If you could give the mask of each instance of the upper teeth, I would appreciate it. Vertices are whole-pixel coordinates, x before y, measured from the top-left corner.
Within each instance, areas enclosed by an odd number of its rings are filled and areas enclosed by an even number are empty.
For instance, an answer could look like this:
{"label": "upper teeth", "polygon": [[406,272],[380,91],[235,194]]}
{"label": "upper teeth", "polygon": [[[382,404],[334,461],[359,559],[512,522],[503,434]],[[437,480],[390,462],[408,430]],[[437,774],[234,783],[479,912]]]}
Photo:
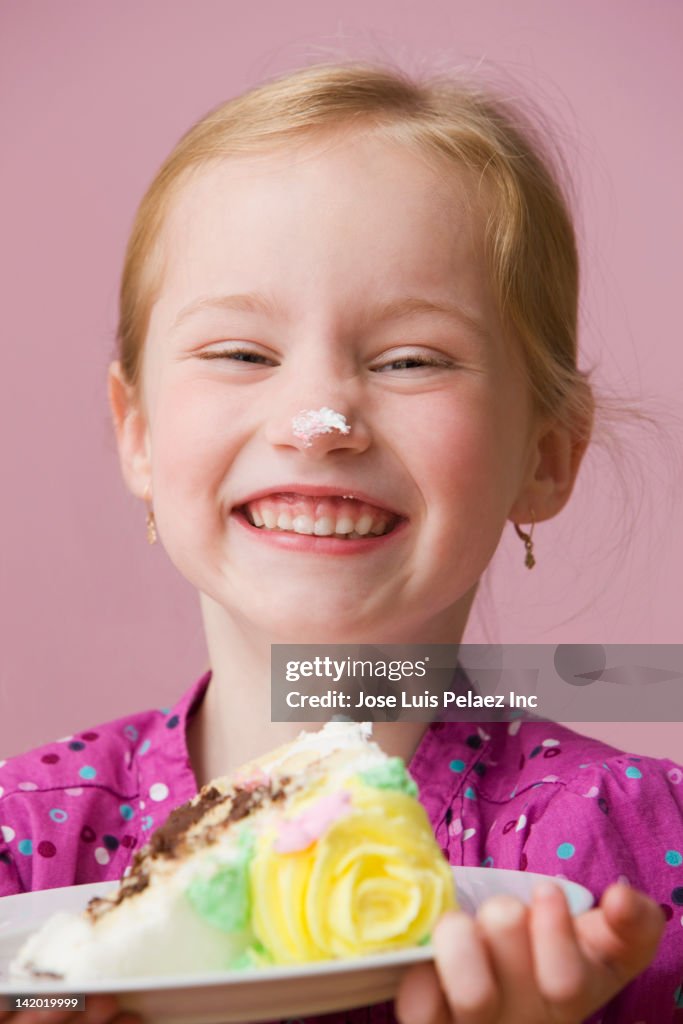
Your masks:
{"label": "upper teeth", "polygon": [[310,498],[299,495],[285,498],[271,497],[248,503],[246,510],[249,520],[256,526],[271,530],[281,530],[310,535],[329,536],[336,534],[348,537],[383,534],[393,523],[393,516],[360,502],[338,498]]}

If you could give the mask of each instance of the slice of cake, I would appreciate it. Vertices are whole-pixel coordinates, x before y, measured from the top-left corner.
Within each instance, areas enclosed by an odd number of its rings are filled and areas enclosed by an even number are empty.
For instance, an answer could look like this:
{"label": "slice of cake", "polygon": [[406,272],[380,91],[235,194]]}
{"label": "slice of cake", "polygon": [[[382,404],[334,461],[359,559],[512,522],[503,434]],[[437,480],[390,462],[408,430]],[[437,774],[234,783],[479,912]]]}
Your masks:
{"label": "slice of cake", "polygon": [[237,774],[210,782],[189,802],[176,809],[135,856],[129,872],[113,895],[91,900],[83,914],[58,913],[25,942],[10,968],[13,979],[49,977],[73,981],[102,978],[226,970],[246,966],[292,964],[379,953],[426,942],[439,915],[456,904],[452,873],[434,837],[415,785],[400,758],[388,757],[370,738],[370,725],[330,723],[316,733],[302,733],[299,739],[243,767]]}

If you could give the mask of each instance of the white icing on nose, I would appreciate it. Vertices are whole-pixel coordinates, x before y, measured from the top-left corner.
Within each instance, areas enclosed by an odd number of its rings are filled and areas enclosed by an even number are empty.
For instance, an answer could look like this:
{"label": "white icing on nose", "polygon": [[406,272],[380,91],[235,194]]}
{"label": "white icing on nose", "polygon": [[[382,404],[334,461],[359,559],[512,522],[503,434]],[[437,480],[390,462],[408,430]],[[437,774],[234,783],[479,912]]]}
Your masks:
{"label": "white icing on nose", "polygon": [[327,407],[322,407],[317,410],[303,410],[292,419],[292,429],[294,436],[304,441],[304,446],[308,447],[312,445],[311,438],[320,434],[328,433],[335,429],[344,434],[349,434],[350,426],[346,421],[345,416]]}

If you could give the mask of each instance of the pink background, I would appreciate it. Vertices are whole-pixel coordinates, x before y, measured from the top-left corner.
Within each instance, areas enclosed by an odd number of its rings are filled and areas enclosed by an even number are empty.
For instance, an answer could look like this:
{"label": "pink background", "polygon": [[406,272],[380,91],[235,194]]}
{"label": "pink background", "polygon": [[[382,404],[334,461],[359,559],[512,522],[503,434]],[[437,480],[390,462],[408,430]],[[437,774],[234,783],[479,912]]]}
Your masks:
{"label": "pink background", "polygon": [[[589,455],[573,501],[559,517],[535,531],[537,567],[529,574],[512,527],[506,531],[466,638],[470,642],[681,643],[681,475],[683,350],[680,331],[683,150],[680,128],[682,7],[677,1],[585,0],[551,4],[543,0],[346,0],[342,2],[187,0],[4,0],[0,12],[2,343],[2,422],[0,758],[133,710],[171,704],[207,667],[197,596],[159,547],[146,544],[144,508],[128,493],[120,477],[106,396],[106,368],[114,353],[117,291],[124,247],[136,204],[163,158],[188,125],[218,103],[272,75],[330,56],[386,57],[410,69],[481,63],[511,76],[559,123],[578,196],[578,226],[583,262],[582,330],[583,365],[597,363],[595,384],[640,398],[665,426],[665,434],[626,428],[619,463],[624,480],[599,448]],[[582,727],[632,750],[682,759],[679,723]]]}

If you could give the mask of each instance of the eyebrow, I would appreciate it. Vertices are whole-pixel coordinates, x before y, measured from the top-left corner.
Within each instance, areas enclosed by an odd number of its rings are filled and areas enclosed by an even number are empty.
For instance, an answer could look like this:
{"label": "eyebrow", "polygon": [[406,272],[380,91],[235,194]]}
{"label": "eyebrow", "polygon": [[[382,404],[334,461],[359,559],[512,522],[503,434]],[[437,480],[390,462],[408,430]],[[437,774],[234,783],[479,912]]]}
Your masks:
{"label": "eyebrow", "polygon": [[[426,314],[438,315],[459,321],[485,339],[490,336],[483,323],[456,302],[435,302],[419,296],[405,296],[387,302],[374,304],[362,317],[362,326],[389,320],[407,318],[415,315]],[[266,314],[274,318],[283,315],[283,309],[279,304],[265,294],[257,292],[204,296],[194,300],[181,309],[172,326],[173,330],[182,325],[185,321],[201,312],[213,310],[246,312]]]}

